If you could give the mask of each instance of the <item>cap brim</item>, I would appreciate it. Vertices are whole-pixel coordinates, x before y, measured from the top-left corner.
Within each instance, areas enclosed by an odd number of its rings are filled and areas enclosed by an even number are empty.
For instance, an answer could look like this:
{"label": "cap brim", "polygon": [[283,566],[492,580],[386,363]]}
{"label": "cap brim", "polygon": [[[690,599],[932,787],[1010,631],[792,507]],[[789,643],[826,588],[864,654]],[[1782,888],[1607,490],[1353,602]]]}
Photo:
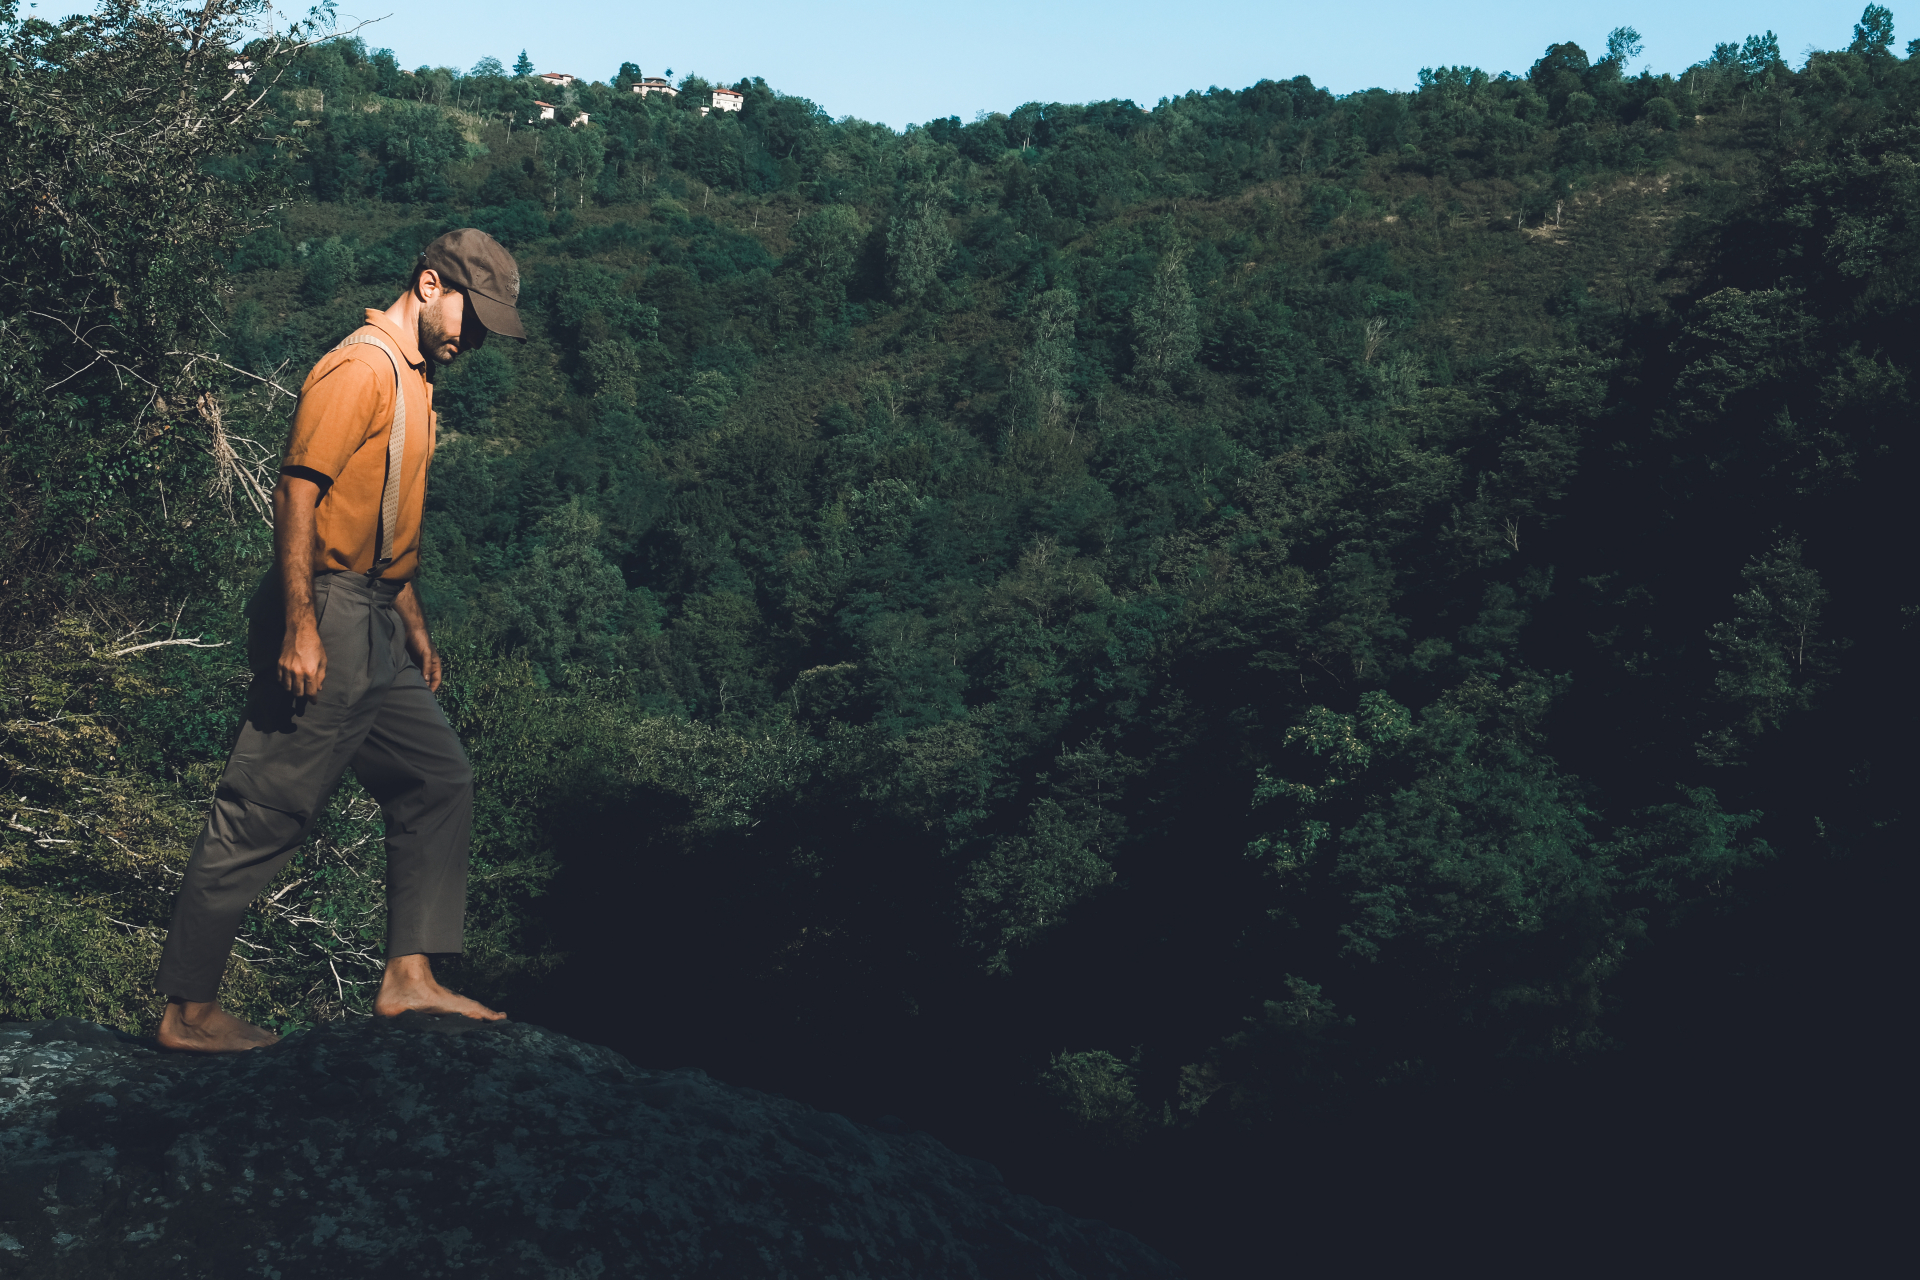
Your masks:
{"label": "cap brim", "polygon": [[525,341],[526,336],[517,313],[517,309],[473,291],[469,291],[469,298],[476,314],[490,333]]}

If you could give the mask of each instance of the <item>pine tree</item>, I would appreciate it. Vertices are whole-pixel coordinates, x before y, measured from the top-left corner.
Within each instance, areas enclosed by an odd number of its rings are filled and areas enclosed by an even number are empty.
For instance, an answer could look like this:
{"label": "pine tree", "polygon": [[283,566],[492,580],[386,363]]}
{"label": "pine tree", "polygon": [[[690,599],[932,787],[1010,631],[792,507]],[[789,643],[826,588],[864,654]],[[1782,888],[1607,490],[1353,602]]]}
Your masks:
{"label": "pine tree", "polygon": [[528,56],[527,51],[523,48],[513,66],[514,75],[522,77],[529,76],[534,73],[535,67]]}

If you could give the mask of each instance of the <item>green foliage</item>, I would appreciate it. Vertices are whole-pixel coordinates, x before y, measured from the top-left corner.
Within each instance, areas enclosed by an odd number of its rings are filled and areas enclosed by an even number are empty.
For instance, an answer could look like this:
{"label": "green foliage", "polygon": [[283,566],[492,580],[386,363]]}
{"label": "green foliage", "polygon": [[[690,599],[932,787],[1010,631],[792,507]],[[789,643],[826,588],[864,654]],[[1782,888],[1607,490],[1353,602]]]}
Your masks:
{"label": "green foliage", "polygon": [[455,431],[484,433],[494,414],[509,398],[517,385],[513,361],[497,347],[484,347],[464,356],[444,374],[436,379],[434,407],[444,426]]}
{"label": "green foliage", "polygon": [[954,244],[944,224],[945,217],[931,191],[918,204],[896,215],[888,230],[888,254],[890,275],[896,295],[902,302],[915,303],[924,300],[937,283],[954,252]]}
{"label": "green foliage", "polygon": [[1185,253],[1176,250],[1164,256],[1154,274],[1151,286],[1132,313],[1135,340],[1133,346],[1136,374],[1148,385],[1162,385],[1185,368],[1200,346],[1193,296],[1185,268]]}
{"label": "green foliage", "polygon": [[[530,342],[491,345],[443,373],[422,587],[452,661],[444,698],[480,776],[469,974],[476,991],[523,992],[575,945],[585,967],[631,961],[545,914],[554,877],[619,886],[623,911],[670,883],[658,952],[714,978],[717,1004],[761,1000],[807,1057],[848,1024],[915,1045],[999,1037],[1085,1141],[1135,1151],[1218,1126],[1263,1144],[1293,1117],[1395,1082],[1485,1079],[1603,1051],[1617,980],[1649,940],[1739,899],[1760,861],[1895,838],[1903,811],[1877,788],[1867,713],[1911,602],[1874,561],[1909,485],[1914,262],[1914,69],[1887,54],[1891,17],[1870,8],[1858,46],[1789,67],[1766,32],[1675,74],[1629,73],[1639,37],[1618,28],[1600,58],[1559,42],[1522,76],[1428,67],[1414,92],[1332,95],[1303,77],[1135,103],[1040,104],[892,133],[747,79],[738,115],[628,90],[640,68],[569,91],[590,124],[532,120],[529,64],[412,74],[353,40],[308,46],[214,150],[161,154],[208,208],[132,210],[97,237],[148,329],[119,318],[103,285],[70,305],[129,332],[160,395],[87,368],[56,326],[14,334],[6,483],[18,519],[1,596],[21,640],[8,796],[52,814],[5,848],[17,1008],[145,1009],[122,968],[145,962],[166,896],[160,870],[133,906],[102,842],[69,834],[111,809],[144,868],[177,863],[228,731],[235,672],[215,650],[103,658],[75,605],[144,623],[188,602],[187,629],[220,637],[262,544],[243,495],[272,419],[253,375],[287,381],[399,286],[418,247],[450,226],[483,225],[516,250]],[[233,977],[262,1015],[289,1021],[364,1007],[380,905],[372,809],[351,787],[249,928]],[[24,195],[19,306],[69,296],[54,232]],[[33,133],[7,170],[103,202]],[[93,718],[39,739],[40,708],[85,695]],[[202,228],[187,266],[157,264],[172,227]],[[243,218],[280,176],[313,199]],[[60,28],[69,42],[149,39],[127,25]],[[74,130],[118,127],[104,90]],[[56,787],[47,760],[93,759]]]}
{"label": "green foliage", "polygon": [[[128,730],[134,712],[170,696],[152,668],[165,649],[128,654],[81,622],[68,619],[0,658],[0,808],[6,815],[0,850],[0,1016],[12,1020],[77,1014],[131,1031],[153,1025],[161,1009],[150,978],[159,953],[156,925],[163,923],[203,805],[199,794],[212,779],[202,766],[184,786],[152,767],[159,744]],[[266,1018],[285,1011],[284,998],[240,959],[228,971],[234,1003]]]}
{"label": "green foliage", "polygon": [[1008,972],[1012,951],[1030,945],[1055,927],[1074,905],[1114,880],[1112,858],[1126,831],[1124,820],[1104,804],[1119,797],[1127,779],[1140,772],[1140,763],[1090,745],[1073,752],[1064,752],[1054,761],[1060,780],[1048,779],[1048,794],[1034,801],[1019,833],[995,841],[990,851],[969,869],[969,882],[962,891],[967,922],[981,944],[992,951],[986,964],[990,972]]}
{"label": "green foliage", "polygon": [[159,946],[141,934],[121,926],[102,909],[82,905],[61,894],[20,892],[0,886],[0,1016],[11,1022],[73,1016],[135,1032],[158,1021],[161,999],[152,988],[151,975],[159,960]]}
{"label": "green foliage", "polygon": [[300,300],[310,305],[324,304],[331,301],[343,285],[355,277],[354,255],[351,247],[342,243],[338,237],[330,237],[326,241],[309,246],[304,244],[300,247],[308,264],[299,292]]}
{"label": "green foliage", "polygon": [[1885,6],[1869,3],[1853,30],[1853,41],[1849,49],[1851,53],[1882,57],[1889,57],[1894,39],[1893,14]]}
{"label": "green foliage", "polygon": [[1153,1123],[1137,1094],[1136,1068],[1139,1056],[1131,1064],[1104,1050],[1056,1053],[1040,1079],[1062,1113],[1078,1126],[1101,1141],[1123,1146],[1137,1142]]}
{"label": "green foliage", "polygon": [[1734,597],[1735,618],[1716,625],[1709,634],[1713,659],[1722,664],[1714,685],[1738,715],[1737,727],[1749,735],[1778,728],[1788,712],[1807,709],[1821,685],[1815,677],[1833,671],[1825,656],[1832,646],[1821,635],[1821,615],[1829,600],[1817,571],[1804,563],[1802,544],[1791,537],[1777,544],[1768,556],[1751,561],[1740,572],[1747,589]]}
{"label": "green foliage", "polygon": [[1258,1013],[1246,1017],[1242,1028],[1223,1038],[1201,1062],[1183,1065],[1177,1090],[1181,1114],[1190,1119],[1205,1113],[1210,1120],[1225,1116],[1240,1127],[1262,1129],[1294,1112],[1312,1108],[1317,1100],[1328,1097],[1354,1070],[1347,1041],[1355,1019],[1340,1017],[1320,987],[1288,974],[1282,978],[1283,998],[1264,1000]]}
{"label": "green foliage", "polygon": [[507,630],[508,643],[524,647],[556,675],[572,662],[602,658],[592,646],[618,628],[627,591],[620,573],[598,553],[600,521],[576,499],[547,516],[534,530],[535,539],[520,577],[500,595],[499,623]]}
{"label": "green foliage", "polygon": [[[131,623],[125,601],[183,595],[191,582],[220,574],[230,536],[219,517],[239,472],[255,461],[212,396],[219,383],[211,353],[229,260],[278,186],[272,154],[237,175],[216,162],[250,146],[266,96],[300,37],[299,28],[251,48],[260,74],[238,85],[229,69],[244,23],[258,8],[247,0],[215,4],[198,14],[109,0],[95,14],[52,23],[0,9],[0,107],[14,124],[0,162],[0,223],[6,230],[0,301],[9,320],[0,330],[0,479],[9,515],[0,552],[0,636],[28,635],[78,601]],[[137,496],[163,486],[174,495],[165,507]],[[147,554],[155,544],[178,548],[167,558]],[[161,82],[182,86],[179,92],[155,93]]]}

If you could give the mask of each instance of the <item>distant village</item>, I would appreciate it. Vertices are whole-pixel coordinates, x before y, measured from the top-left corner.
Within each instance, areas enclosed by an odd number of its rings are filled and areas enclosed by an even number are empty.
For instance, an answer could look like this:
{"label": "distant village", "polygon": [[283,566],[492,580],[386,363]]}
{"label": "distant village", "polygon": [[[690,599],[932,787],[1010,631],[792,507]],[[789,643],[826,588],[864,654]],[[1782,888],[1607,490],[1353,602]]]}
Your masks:
{"label": "distant village", "polygon": [[[721,87],[710,89],[710,102],[697,108],[703,117],[711,111],[739,112],[744,104],[744,96],[737,91]],[[629,87],[635,95],[661,94],[671,98],[679,97],[679,91],[663,77],[643,77]],[[534,78],[554,89],[564,89],[578,82],[578,77],[568,73],[548,71],[537,74]],[[533,104],[542,120],[556,119],[557,104],[536,100]],[[579,112],[571,122],[574,127],[589,123],[589,112]]]}

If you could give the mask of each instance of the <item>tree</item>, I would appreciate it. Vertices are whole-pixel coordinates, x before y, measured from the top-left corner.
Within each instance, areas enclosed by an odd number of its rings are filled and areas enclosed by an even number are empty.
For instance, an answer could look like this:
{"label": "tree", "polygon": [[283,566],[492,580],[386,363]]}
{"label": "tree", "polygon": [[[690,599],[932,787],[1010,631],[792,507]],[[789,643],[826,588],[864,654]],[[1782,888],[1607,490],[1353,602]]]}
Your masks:
{"label": "tree", "polygon": [[1539,91],[1551,99],[1562,98],[1566,94],[1580,89],[1583,75],[1590,69],[1590,62],[1583,48],[1571,41],[1550,45],[1540,60],[1530,69],[1529,78]]}
{"label": "tree", "polygon": [[209,0],[200,11],[108,0],[94,13],[53,24],[0,10],[0,110],[15,122],[0,158],[0,307],[9,317],[38,317],[0,332],[0,486],[9,516],[0,540],[0,634],[36,629],[62,610],[80,606],[134,623],[163,597],[193,598],[235,548],[199,495],[257,493],[261,477],[244,464],[254,446],[232,430],[237,401],[222,401],[226,371],[212,353],[234,246],[279,198],[278,166],[235,169],[224,161],[254,146],[271,92],[308,34],[299,24],[241,48],[257,6],[250,0]]}
{"label": "tree", "polygon": [[1199,343],[1195,304],[1185,266],[1187,250],[1176,249],[1162,256],[1146,296],[1131,312],[1134,334],[1135,375],[1150,384],[1163,383],[1185,367],[1197,351]]}
{"label": "tree", "polygon": [[1642,37],[1633,27],[1622,26],[1611,31],[1607,38],[1607,51],[1606,60],[1623,69],[1626,63],[1639,55],[1643,49]]}
{"label": "tree", "polygon": [[1877,4],[1869,4],[1854,28],[1850,52],[1871,57],[1888,57],[1895,38],[1893,15],[1889,9]]}
{"label": "tree", "polygon": [[526,562],[530,582],[538,585],[501,593],[497,618],[511,644],[525,647],[553,678],[562,678],[568,664],[596,656],[610,644],[627,592],[622,576],[598,551],[602,522],[576,499],[547,516],[535,529],[536,540]]}
{"label": "tree", "polygon": [[492,57],[484,57],[473,66],[467,74],[472,77],[502,77],[506,75],[506,69],[499,59]]}
{"label": "tree", "polygon": [[795,223],[792,234],[794,258],[809,278],[822,282],[844,280],[853,267],[865,229],[857,210],[850,205],[834,204],[813,211]]}
{"label": "tree", "polygon": [[1713,657],[1722,664],[1714,685],[1739,716],[1738,729],[1752,736],[1779,725],[1789,711],[1807,708],[1820,686],[1818,677],[1832,671],[1824,656],[1834,646],[1821,636],[1821,615],[1829,599],[1818,571],[1804,563],[1802,543],[1791,536],[1778,542],[1765,557],[1752,560],[1740,573],[1748,588],[1735,597],[1736,617],[1715,626],[1710,634]]}
{"label": "tree", "polygon": [[518,77],[531,76],[535,71],[535,66],[528,56],[527,51],[523,49],[513,65],[512,70],[513,74]]}
{"label": "tree", "polygon": [[1748,35],[1738,53],[1738,62],[1749,76],[1757,77],[1783,63],[1777,35],[1769,29],[1761,35]]}
{"label": "tree", "polygon": [[549,199],[551,207],[558,208],[562,199],[562,184],[571,181],[576,185],[576,203],[585,204],[587,182],[601,171],[605,156],[606,134],[598,128],[555,128],[545,136],[542,146],[544,156],[553,173],[553,184]]}
{"label": "tree", "polygon": [[1048,426],[1057,426],[1067,407],[1069,378],[1073,367],[1075,323],[1080,311],[1078,300],[1070,289],[1056,288],[1037,295],[1028,305],[1030,339],[1027,349],[1026,367],[1040,401],[1041,420]]}
{"label": "tree", "polygon": [[889,227],[887,239],[889,273],[897,298],[906,303],[920,303],[938,282],[939,273],[953,257],[954,247],[936,191],[928,190],[895,216]]}

